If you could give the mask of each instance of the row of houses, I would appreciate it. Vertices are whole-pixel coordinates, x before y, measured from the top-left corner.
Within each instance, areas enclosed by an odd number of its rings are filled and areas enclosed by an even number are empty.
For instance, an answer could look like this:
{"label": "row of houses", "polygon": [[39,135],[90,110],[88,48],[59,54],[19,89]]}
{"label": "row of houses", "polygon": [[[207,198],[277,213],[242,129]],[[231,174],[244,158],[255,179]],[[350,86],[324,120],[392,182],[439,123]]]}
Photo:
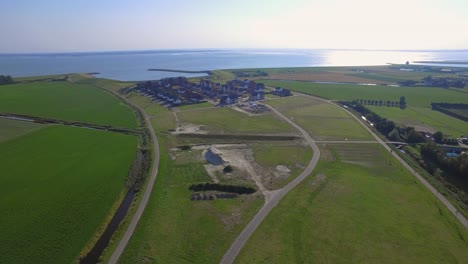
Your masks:
{"label": "row of houses", "polygon": [[[184,77],[178,77],[174,78],[167,78],[155,81],[138,82],[136,89],[142,93],[156,100],[163,101],[170,105],[174,106],[186,104],[190,104],[203,102],[209,99],[219,103],[219,105],[227,105],[237,103],[241,97],[250,101],[257,101],[265,99],[265,85],[248,79],[242,80],[233,80],[229,81],[225,84],[221,84],[207,79],[201,79],[198,83],[190,82]],[[291,94],[289,90],[278,87],[271,93],[281,96],[287,96]]]}

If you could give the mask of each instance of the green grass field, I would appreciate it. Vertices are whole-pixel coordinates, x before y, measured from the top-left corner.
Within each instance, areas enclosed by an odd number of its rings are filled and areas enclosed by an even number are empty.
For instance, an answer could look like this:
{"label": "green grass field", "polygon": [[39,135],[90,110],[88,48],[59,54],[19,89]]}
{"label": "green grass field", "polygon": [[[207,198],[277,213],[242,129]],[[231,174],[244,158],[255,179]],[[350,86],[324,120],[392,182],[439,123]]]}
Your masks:
{"label": "green grass field", "polygon": [[13,120],[3,119],[0,118],[0,142],[6,141],[26,134],[31,133],[39,129],[47,127],[44,125],[29,122],[17,121]]}
{"label": "green grass field", "polygon": [[388,107],[366,106],[379,115],[391,120],[401,125],[412,126],[419,130],[429,130],[429,132],[441,131],[445,134],[455,137],[459,137],[461,135],[465,135],[468,131],[468,122],[458,119],[437,111],[431,110],[430,108],[416,107],[409,107],[404,110],[393,107]]}
{"label": "green grass field", "polygon": [[267,112],[258,116],[249,116],[243,113],[241,113],[230,108],[225,107],[223,108],[219,108],[193,111],[189,111],[177,113],[181,123],[188,123],[203,126],[203,129],[213,133],[244,134],[274,134],[295,133],[295,131],[289,124],[275,116],[272,112]]}
{"label": "green grass field", "polygon": [[34,82],[32,83],[23,83],[11,85],[5,85],[0,88],[0,112],[4,112],[38,116],[68,120],[78,121],[122,127],[135,128],[138,126],[135,114],[131,108],[114,96],[103,90],[90,85],[80,84],[75,84],[67,82]]}
{"label": "green grass field", "polygon": [[465,229],[459,225],[450,213],[410,175],[399,166],[395,164],[379,171],[371,171],[362,166],[322,160],[314,174],[325,178],[322,182],[314,180],[311,176],[284,198],[259,227],[242,251],[236,263],[466,263],[468,259],[468,235]]}
{"label": "green grass field", "polygon": [[301,126],[309,131],[311,136],[317,140],[341,140],[345,139],[352,140],[368,140],[372,138],[362,126],[354,120],[355,119],[343,110],[331,104],[306,96],[295,96],[281,99],[268,101],[268,103],[291,118]]}
{"label": "green grass field", "polygon": [[2,189],[0,196],[0,207],[2,214],[0,221],[0,235],[2,239],[2,246],[0,250],[0,263],[68,263],[78,259],[80,252],[103,223],[116,200],[123,191],[126,178],[136,152],[137,138],[133,136],[93,130],[61,126],[48,126],[42,129],[30,132],[26,135],[0,143],[0,166],[3,172],[0,177],[0,185]]}
{"label": "green grass field", "polygon": [[158,179],[149,204],[139,225],[119,263],[143,263],[147,262],[160,263],[217,263],[229,246],[232,241],[242,228],[264,202],[259,196],[244,196],[238,199],[226,200],[222,199],[214,201],[190,201],[191,193],[188,188],[191,184],[209,181],[210,179],[201,163],[193,163],[177,164],[169,158],[167,146],[169,142],[166,135],[160,135],[161,154],[161,160]]}
{"label": "green grass field", "polygon": [[379,86],[350,85],[346,84],[320,84],[307,82],[285,81],[264,81],[265,84],[274,87],[279,86],[299,92],[315,95],[329,99],[338,100],[346,100],[363,99],[399,101],[401,96],[406,96],[407,105],[413,107],[431,107],[431,102],[463,103],[468,101],[468,94],[462,93],[447,89],[426,87],[401,87]]}
{"label": "green grass field", "polygon": [[274,171],[277,165],[282,165],[288,167],[291,171],[289,177],[282,179],[277,179],[273,182],[269,182],[265,183],[268,189],[277,189],[283,187],[301,173],[311,160],[313,153],[312,149],[309,146],[296,144],[297,145],[290,145],[292,144],[285,145],[278,142],[273,143],[253,144],[253,155],[255,160],[259,165]]}

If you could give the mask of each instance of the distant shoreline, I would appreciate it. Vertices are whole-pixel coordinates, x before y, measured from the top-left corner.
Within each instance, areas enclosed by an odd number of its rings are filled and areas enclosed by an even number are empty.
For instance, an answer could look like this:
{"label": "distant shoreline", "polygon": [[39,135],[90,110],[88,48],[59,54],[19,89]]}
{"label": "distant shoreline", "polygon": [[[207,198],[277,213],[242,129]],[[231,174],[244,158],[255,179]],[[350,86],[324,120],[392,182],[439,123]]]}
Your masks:
{"label": "distant shoreline", "polygon": [[468,61],[415,61],[412,63],[424,63],[441,64],[468,64]]}
{"label": "distant shoreline", "polygon": [[214,74],[213,73],[212,71],[200,71],[182,70],[164,69],[149,69],[146,71],[154,71],[167,72],[184,73],[194,73],[192,74],[202,73],[210,75],[210,76]]}

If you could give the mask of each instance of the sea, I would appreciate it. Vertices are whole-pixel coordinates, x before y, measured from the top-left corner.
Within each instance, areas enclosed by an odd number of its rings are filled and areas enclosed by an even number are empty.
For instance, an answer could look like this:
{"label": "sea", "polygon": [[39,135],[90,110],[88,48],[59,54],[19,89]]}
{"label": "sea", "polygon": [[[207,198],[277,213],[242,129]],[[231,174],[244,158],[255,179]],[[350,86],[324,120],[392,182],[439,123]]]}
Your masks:
{"label": "sea", "polygon": [[[89,52],[60,53],[20,54],[0,54],[0,74],[16,77],[36,76],[73,73],[93,73],[97,77],[107,78],[125,81],[155,80],[167,77],[183,76],[190,77],[207,75],[203,73],[188,73],[148,71],[148,69],[162,69],[196,71],[224,69],[255,68],[331,66],[355,66],[397,64],[407,63],[449,66],[468,67],[468,50],[331,50],[325,49],[315,50],[293,49],[204,49],[200,50],[157,50],[135,51]],[[457,64],[438,64],[433,61],[457,61]],[[415,63],[418,61],[432,61],[429,63]]]}

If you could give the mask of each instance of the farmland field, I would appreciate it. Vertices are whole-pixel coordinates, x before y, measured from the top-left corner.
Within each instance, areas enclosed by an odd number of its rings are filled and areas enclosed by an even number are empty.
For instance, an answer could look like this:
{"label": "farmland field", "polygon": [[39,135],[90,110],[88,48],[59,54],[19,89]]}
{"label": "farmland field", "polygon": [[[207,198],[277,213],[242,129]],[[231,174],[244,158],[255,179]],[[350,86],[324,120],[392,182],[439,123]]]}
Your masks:
{"label": "farmland field", "polygon": [[114,96],[103,90],[86,84],[75,84],[63,81],[61,82],[42,82],[24,83],[9,85],[3,85],[0,89],[0,112],[4,112],[53,118],[66,120],[87,122],[97,124],[133,128],[138,127],[136,117],[132,109]]}
{"label": "farmland field", "polygon": [[45,126],[41,129],[32,131],[25,135],[0,143],[0,166],[3,172],[0,177],[0,185],[2,189],[0,196],[0,206],[2,213],[0,220],[0,235],[2,239],[2,246],[0,250],[0,263],[69,263],[77,260],[82,250],[103,223],[117,199],[124,191],[125,181],[136,153],[137,138],[133,136],[87,129],[62,126]]}
{"label": "farmland field", "polygon": [[274,87],[279,86],[300,92],[315,95],[329,99],[338,100],[348,100],[363,99],[399,101],[401,96],[406,96],[406,101],[408,106],[419,107],[431,107],[431,102],[458,103],[468,102],[468,94],[446,89],[430,87],[402,87],[380,86],[372,86],[345,84],[320,84],[307,82],[285,81],[265,81],[265,84]]}

